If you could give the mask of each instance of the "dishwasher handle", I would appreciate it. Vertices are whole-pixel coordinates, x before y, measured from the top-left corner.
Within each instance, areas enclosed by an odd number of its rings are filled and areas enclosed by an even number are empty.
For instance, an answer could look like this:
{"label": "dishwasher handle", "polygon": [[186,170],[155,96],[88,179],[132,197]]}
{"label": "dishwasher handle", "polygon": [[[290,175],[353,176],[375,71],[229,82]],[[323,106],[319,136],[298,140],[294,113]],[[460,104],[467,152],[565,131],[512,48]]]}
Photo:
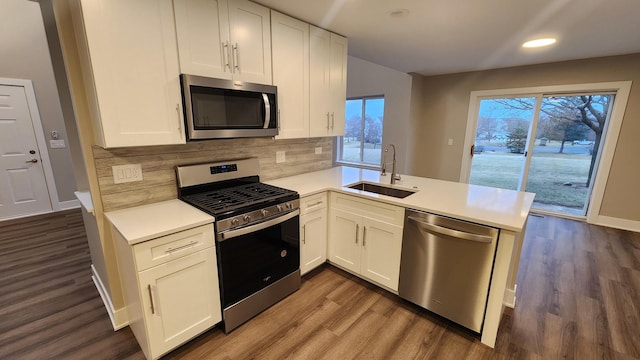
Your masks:
{"label": "dishwasher handle", "polygon": [[433,232],[440,234],[447,235],[453,237],[477,242],[486,243],[491,243],[493,239],[493,236],[480,235],[452,229],[448,228],[425,222],[418,218],[411,216],[406,217],[413,221],[419,223],[423,227]]}

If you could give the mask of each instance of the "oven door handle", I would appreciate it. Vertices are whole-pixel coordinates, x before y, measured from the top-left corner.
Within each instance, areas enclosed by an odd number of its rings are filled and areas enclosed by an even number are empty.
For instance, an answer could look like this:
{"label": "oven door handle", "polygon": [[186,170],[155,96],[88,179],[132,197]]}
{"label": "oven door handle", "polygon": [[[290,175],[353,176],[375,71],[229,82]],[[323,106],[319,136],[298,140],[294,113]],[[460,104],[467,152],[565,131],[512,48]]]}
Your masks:
{"label": "oven door handle", "polygon": [[291,219],[299,215],[300,211],[301,210],[297,209],[293,211],[286,214],[263,222],[253,225],[234,230],[219,233],[220,241],[222,241],[247,234],[267,228],[271,226],[276,225]]}

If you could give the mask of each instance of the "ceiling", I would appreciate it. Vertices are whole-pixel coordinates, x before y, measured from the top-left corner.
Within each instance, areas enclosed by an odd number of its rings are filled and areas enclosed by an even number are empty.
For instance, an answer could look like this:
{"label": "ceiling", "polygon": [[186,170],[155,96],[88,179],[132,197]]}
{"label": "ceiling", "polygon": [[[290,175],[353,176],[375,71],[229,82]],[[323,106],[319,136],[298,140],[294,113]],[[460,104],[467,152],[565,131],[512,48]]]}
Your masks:
{"label": "ceiling", "polygon": [[[640,52],[640,0],[382,0],[253,0],[258,3],[345,36],[349,38],[349,55],[402,71],[430,75],[471,71]],[[524,49],[520,44],[529,39],[551,36],[559,38],[556,44],[546,48]],[[393,17],[388,14],[395,9],[408,9],[409,15],[402,17]]]}

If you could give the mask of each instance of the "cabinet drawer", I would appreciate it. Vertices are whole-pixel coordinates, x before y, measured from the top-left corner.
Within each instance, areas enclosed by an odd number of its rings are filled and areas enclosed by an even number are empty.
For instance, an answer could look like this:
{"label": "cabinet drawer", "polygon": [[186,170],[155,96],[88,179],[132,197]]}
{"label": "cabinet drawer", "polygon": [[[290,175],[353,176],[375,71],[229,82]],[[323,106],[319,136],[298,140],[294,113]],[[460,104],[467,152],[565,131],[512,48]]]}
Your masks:
{"label": "cabinet drawer", "polygon": [[333,208],[355,213],[368,218],[398,226],[403,226],[404,220],[404,208],[373,200],[370,200],[355,196],[335,192],[331,192],[330,199],[332,209]]}
{"label": "cabinet drawer", "polygon": [[302,215],[316,211],[322,209],[326,209],[327,205],[327,194],[328,193],[324,192],[319,194],[308,196],[300,199],[300,211]]}
{"label": "cabinet drawer", "polygon": [[134,245],[133,249],[136,266],[138,271],[140,271],[201,250],[214,245],[214,236],[213,223],[201,226],[158,238]]}

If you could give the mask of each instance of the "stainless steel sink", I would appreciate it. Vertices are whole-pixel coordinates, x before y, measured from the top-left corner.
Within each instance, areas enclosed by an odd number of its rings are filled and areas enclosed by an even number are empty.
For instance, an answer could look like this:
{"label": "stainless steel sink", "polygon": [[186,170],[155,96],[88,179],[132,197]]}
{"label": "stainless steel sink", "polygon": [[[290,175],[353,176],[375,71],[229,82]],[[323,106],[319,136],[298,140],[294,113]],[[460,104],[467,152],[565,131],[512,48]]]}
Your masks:
{"label": "stainless steel sink", "polygon": [[380,194],[397,198],[404,198],[416,192],[414,191],[405,190],[394,188],[368,183],[363,182],[359,182],[347,187],[354,189],[369,192]]}

